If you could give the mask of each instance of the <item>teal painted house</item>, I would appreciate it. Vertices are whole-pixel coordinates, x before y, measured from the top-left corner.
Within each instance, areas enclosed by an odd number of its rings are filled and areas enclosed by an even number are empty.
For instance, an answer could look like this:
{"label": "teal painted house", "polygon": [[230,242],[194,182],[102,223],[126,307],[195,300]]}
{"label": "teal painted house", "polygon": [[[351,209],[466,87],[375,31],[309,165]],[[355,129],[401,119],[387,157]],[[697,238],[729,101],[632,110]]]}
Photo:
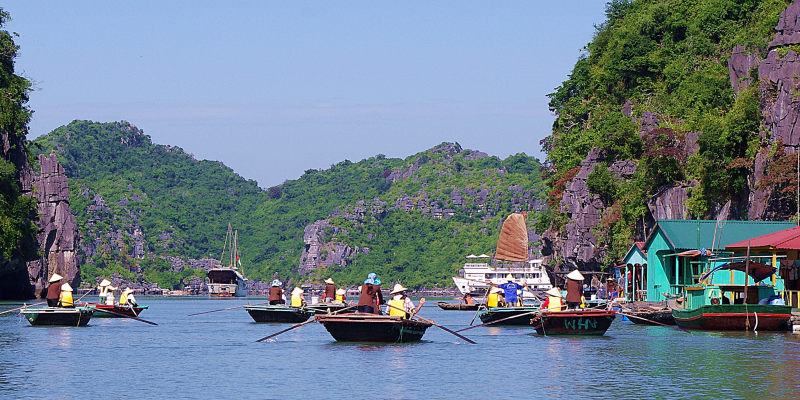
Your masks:
{"label": "teal painted house", "polygon": [[617,267],[616,278],[624,290],[624,295],[628,301],[640,301],[645,299],[646,289],[647,252],[644,249],[645,242],[635,242],[629,249],[625,256],[621,259],[622,264]]}
{"label": "teal painted house", "polygon": [[[726,261],[711,261],[697,250],[704,249],[723,249],[724,245],[745,240],[796,226],[793,222],[751,221],[725,221],[721,230],[717,229],[715,238],[716,220],[660,220],[648,237],[642,249],[647,256],[646,278],[646,301],[664,301],[664,293],[681,294],[685,285],[697,284],[697,279],[711,262],[715,266]],[[740,276],[715,276],[713,280],[733,278],[734,283],[744,284],[744,274],[737,271]],[[716,258],[734,256],[731,252],[716,250]]]}

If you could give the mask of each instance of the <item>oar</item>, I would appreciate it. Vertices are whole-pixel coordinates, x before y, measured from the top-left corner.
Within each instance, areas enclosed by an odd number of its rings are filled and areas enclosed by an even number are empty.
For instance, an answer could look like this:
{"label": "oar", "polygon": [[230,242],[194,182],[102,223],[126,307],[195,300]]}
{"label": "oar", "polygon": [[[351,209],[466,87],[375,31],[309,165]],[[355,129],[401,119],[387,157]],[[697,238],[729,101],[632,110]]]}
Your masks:
{"label": "oar", "polygon": [[215,310],[202,312],[198,313],[190,314],[187,316],[194,316],[203,314],[216,312],[234,309],[245,307],[253,305],[261,305],[266,304],[269,302],[264,302],[262,303],[250,304],[233,307],[226,308]]}
{"label": "oar", "polygon": [[[475,344],[477,343],[461,335],[456,332],[437,323],[432,320],[427,319],[416,315],[412,315],[412,318],[416,318],[423,322],[429,323],[442,329],[454,335],[471,344]],[[406,311],[387,303],[388,306],[397,310],[401,311],[405,313]]]}
{"label": "oar", "polygon": [[[487,310],[488,309],[487,302],[488,296],[492,288],[490,285],[485,294],[483,302],[483,308],[484,306]],[[478,315],[479,312],[481,308],[481,306],[479,305],[474,316],[473,317],[470,323],[470,325],[472,325]]]}
{"label": "oar", "polygon": [[45,304],[46,302],[47,301],[44,302],[36,303],[29,305],[24,305],[21,307],[19,307],[1,312],[0,313],[1,314],[3,314],[18,310],[38,305]]}
{"label": "oar", "polygon": [[142,319],[137,317],[133,317],[120,313],[106,309],[99,310],[95,308],[95,312],[103,312],[125,318],[128,318],[140,321],[148,324],[155,325],[157,326],[158,324],[153,322]]}
{"label": "oar", "polygon": [[[286,332],[315,321],[315,318],[310,319],[310,320],[300,323],[294,325],[288,328],[260,339],[255,342],[261,342]],[[351,306],[332,313],[332,315],[339,313],[343,311],[357,307],[358,306]]]}
{"label": "oar", "polygon": [[670,325],[661,323],[654,321],[641,317],[630,314],[624,313],[619,311],[615,311],[615,313],[625,316],[629,318],[634,318],[648,322],[657,325],[672,328],[674,328],[686,333],[690,333],[690,332],[676,325]]}

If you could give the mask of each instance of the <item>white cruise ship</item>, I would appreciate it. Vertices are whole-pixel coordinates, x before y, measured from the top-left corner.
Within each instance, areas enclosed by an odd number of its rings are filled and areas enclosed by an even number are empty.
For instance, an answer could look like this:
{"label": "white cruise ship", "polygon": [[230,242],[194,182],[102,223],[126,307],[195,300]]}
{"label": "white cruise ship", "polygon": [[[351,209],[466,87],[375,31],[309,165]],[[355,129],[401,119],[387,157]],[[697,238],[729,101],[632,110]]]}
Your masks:
{"label": "white cruise ship", "polygon": [[[508,282],[506,278],[509,273],[514,277],[514,281],[520,284],[527,283],[528,288],[535,292],[545,291],[551,289],[552,285],[540,259],[529,260],[526,267],[492,267],[486,262],[475,262],[475,259],[490,257],[485,255],[477,256],[471,255],[467,257],[473,260],[466,262],[463,269],[459,271],[460,276],[452,278],[457,288],[463,295],[468,293],[475,298],[484,296],[489,285],[484,282],[491,282],[497,285]],[[523,291],[523,298],[531,298],[534,296],[528,291]]]}

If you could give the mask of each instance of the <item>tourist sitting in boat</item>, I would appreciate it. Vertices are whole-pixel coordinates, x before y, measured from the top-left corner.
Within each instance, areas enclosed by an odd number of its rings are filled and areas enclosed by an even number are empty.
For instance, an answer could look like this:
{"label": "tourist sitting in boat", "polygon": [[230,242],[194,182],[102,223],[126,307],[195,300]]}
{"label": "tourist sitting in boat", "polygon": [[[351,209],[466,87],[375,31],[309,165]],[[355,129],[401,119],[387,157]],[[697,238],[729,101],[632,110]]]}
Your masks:
{"label": "tourist sitting in boat", "polygon": [[115,305],[115,301],[114,290],[110,286],[107,292],[105,304],[108,305],[114,306]]}
{"label": "tourist sitting in boat", "polygon": [[335,300],[336,301],[344,303],[346,300],[346,290],[343,288],[341,288],[336,291]]}
{"label": "tourist sitting in boat", "polygon": [[70,308],[74,307],[72,288],[68,283],[64,283],[61,287],[61,293],[60,291],[59,301],[58,305],[61,307]]}
{"label": "tourist sitting in boat", "polygon": [[556,288],[552,288],[546,292],[548,297],[542,304],[541,309],[550,312],[557,312],[562,310],[563,306],[560,290]]}
{"label": "tourist sitting in boat", "polygon": [[49,280],[49,283],[46,296],[46,300],[49,307],[57,307],[58,305],[61,292],[61,282],[62,276],[56,273],[54,273]]}
{"label": "tourist sitting in boat", "polygon": [[376,273],[370,273],[360,288],[361,293],[357,307],[357,311],[363,313],[375,313],[380,314],[380,309],[375,310],[376,299],[378,304],[382,304],[383,302],[382,294],[380,290],[380,287],[375,285]]}
{"label": "tourist sitting in boat", "polygon": [[487,307],[492,308],[502,307],[504,304],[502,296],[502,289],[496,288],[497,287],[492,287],[489,294],[487,298]]}
{"label": "tourist sitting in boat", "polygon": [[508,274],[506,278],[508,282],[498,285],[494,285],[496,284],[490,282],[490,285],[498,287],[504,291],[504,300],[507,307],[521,306],[521,299],[518,298],[517,292],[521,290],[528,285],[524,282],[521,284],[514,282],[514,278],[512,274]]}
{"label": "tourist sitting in boat", "polygon": [[407,296],[406,292],[408,289],[398,283],[394,285],[393,290],[389,293],[393,295],[391,300],[387,303],[386,312],[389,316],[399,316],[405,319],[409,319],[413,315],[417,313],[425,301],[425,298],[421,298],[420,301],[419,306],[415,308],[413,301]]}
{"label": "tourist sitting in boat", "polygon": [[270,305],[276,305],[285,304],[285,302],[282,298],[283,293],[283,289],[281,287],[281,282],[274,278],[270,285],[268,301]]}
{"label": "tourist sitting in boat", "polygon": [[119,288],[111,286],[111,282],[107,279],[103,279],[99,285],[98,288],[99,298],[99,302],[104,305],[106,301],[106,297],[109,290],[116,290]]}
{"label": "tourist sitting in boat", "polygon": [[331,278],[327,278],[324,282],[326,283],[325,289],[322,295],[322,300],[327,303],[335,300],[336,292],[335,283]]}
{"label": "tourist sitting in boat", "polygon": [[467,293],[459,300],[463,301],[468,305],[473,305],[474,303],[472,297],[469,293]]}
{"label": "tourist sitting in boat", "polygon": [[584,301],[583,298],[583,285],[584,277],[577,269],[567,274],[567,294],[566,298],[567,308],[577,310]]}
{"label": "tourist sitting in boat", "polygon": [[129,307],[136,307],[136,302],[135,298],[133,294],[134,290],[128,287],[122,292],[120,298],[119,305]]}
{"label": "tourist sitting in boat", "polygon": [[305,299],[303,295],[305,291],[299,287],[295,287],[291,293],[291,307],[303,307],[306,303]]}

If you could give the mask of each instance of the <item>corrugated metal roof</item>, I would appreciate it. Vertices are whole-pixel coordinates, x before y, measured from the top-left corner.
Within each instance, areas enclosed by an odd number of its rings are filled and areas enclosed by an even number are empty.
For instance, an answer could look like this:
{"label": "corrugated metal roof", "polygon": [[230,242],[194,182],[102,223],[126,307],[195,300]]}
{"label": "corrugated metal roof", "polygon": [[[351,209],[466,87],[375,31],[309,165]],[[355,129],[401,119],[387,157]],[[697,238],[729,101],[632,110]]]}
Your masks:
{"label": "corrugated metal roof", "polygon": [[[710,249],[713,243],[716,224],[716,220],[660,220],[657,227],[663,232],[676,251],[691,249],[705,248]],[[796,226],[793,222],[760,221],[735,221],[729,220],[724,223],[722,230],[717,232],[717,241],[714,247],[721,248],[721,243],[741,242],[758,236],[764,235]],[[699,247],[698,244],[698,226],[699,228]]]}
{"label": "corrugated metal roof", "polygon": [[748,242],[751,247],[756,248],[772,248],[786,250],[793,250],[800,249],[800,227],[794,225],[794,227],[756,237],[724,246],[727,248],[744,248],[748,247]]}

